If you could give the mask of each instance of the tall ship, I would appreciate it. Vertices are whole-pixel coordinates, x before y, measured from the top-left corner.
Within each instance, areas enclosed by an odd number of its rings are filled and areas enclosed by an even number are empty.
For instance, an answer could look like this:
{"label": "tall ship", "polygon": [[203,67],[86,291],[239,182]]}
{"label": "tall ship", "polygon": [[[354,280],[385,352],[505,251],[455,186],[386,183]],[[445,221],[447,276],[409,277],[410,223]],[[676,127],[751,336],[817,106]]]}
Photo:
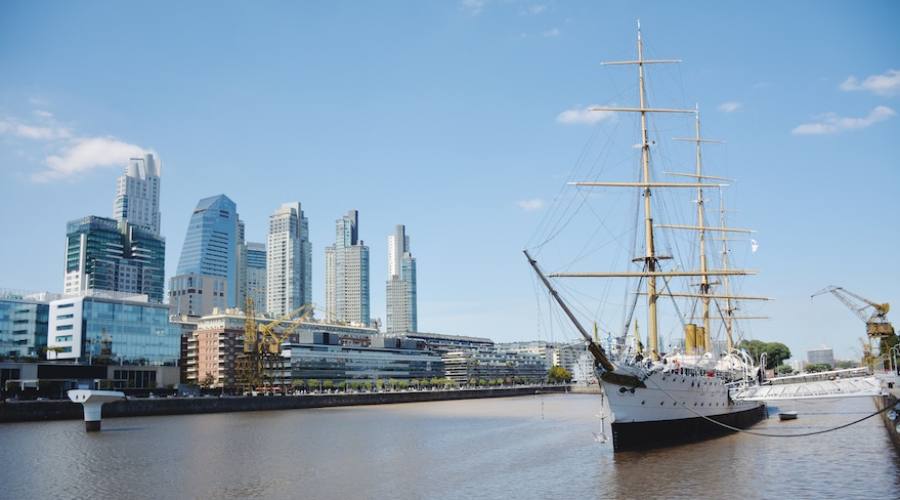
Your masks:
{"label": "tall ship", "polygon": [[[707,219],[706,206],[708,193],[722,193],[728,179],[707,175],[703,170],[702,146],[712,141],[701,137],[699,109],[656,108],[648,103],[645,76],[648,66],[681,62],[679,60],[645,59],[641,31],[638,23],[636,59],[602,64],[636,66],[638,79],[638,107],[594,107],[589,111],[624,113],[640,118],[639,144],[625,146],[640,148],[640,158],[633,181],[586,180],[568,183],[580,189],[631,189],[640,194],[633,231],[637,256],[631,255],[632,269],[603,272],[557,272],[546,274],[528,249],[523,253],[553,300],[584,339],[591,354],[604,401],[608,409],[614,451],[652,448],[702,440],[750,427],[768,416],[764,402],[739,400],[737,394],[763,382],[765,360],[755,360],[735,345],[735,322],[742,318],[735,315],[738,302],[769,299],[733,294],[731,280],[755,272],[730,267],[727,235],[751,231],[727,226],[724,199],[719,201],[719,220],[711,225]],[[605,346],[583,326],[568,300],[557,291],[560,280],[581,279],[619,280],[624,278],[637,285],[629,293],[635,297],[634,304],[625,304],[627,320],[615,340],[608,340]],[[690,172],[666,172],[680,180],[656,180],[651,156],[650,119],[658,114],[693,113],[694,137],[675,138],[692,142],[695,148],[695,167]],[[663,216],[664,204],[653,203],[655,193],[671,190],[696,194],[696,210],[688,224],[658,224],[653,216]],[[665,348],[660,343],[659,301],[673,301],[692,302],[696,316],[677,314],[682,321],[666,331],[683,332],[683,341]],[[658,231],[687,231],[691,236],[691,259],[678,261],[657,251]],[[638,300],[646,301],[646,346],[637,330],[637,318],[633,318]],[[718,267],[708,257],[712,243],[721,243]],[[725,341],[713,342],[713,322]],[[678,282],[685,282],[685,290],[673,289]]]}

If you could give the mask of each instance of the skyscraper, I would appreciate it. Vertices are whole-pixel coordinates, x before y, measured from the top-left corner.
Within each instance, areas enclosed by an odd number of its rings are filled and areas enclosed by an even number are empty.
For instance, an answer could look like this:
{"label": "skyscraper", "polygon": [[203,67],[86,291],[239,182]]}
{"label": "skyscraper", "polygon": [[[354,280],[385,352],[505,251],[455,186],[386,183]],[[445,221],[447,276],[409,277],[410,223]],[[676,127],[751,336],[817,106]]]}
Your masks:
{"label": "skyscraper", "polygon": [[89,216],[67,223],[67,234],[66,271],[64,285],[64,293],[77,293],[91,289],[146,294],[152,302],[162,302],[164,289],[165,240],[155,233],[124,221],[94,216]]}
{"label": "skyscraper", "polygon": [[[239,219],[234,202],[225,195],[217,195],[200,200],[192,214],[186,234],[176,274],[170,281],[170,303],[187,295],[187,300],[191,300],[190,295],[207,295],[202,302],[212,304],[208,296],[224,297],[226,307],[237,307],[240,288],[238,284],[239,260]],[[188,275],[222,278],[217,280],[184,279]],[[215,285],[212,289],[205,290],[198,288],[198,284]],[[198,314],[208,314],[207,307],[203,307]],[[193,285],[187,288],[181,288],[182,283]]]}
{"label": "skyscraper", "polygon": [[389,273],[386,289],[386,332],[399,334],[417,331],[417,301],[416,278],[416,261],[410,251],[409,238],[406,234],[404,225],[396,225],[394,234],[388,237],[388,263]]}
{"label": "skyscraper", "polygon": [[369,249],[359,237],[358,214],[357,210],[350,210],[346,215],[336,221],[336,240],[334,245],[327,247],[325,251],[326,267],[326,318],[330,321],[366,325],[370,324],[369,279]]}
{"label": "skyscraper", "polygon": [[246,289],[247,296],[253,299],[256,308],[263,309],[266,307],[266,292],[267,274],[266,270],[267,262],[267,256],[265,244],[252,242],[247,242],[245,246],[246,250]]}
{"label": "skyscraper", "polygon": [[117,179],[117,191],[113,208],[113,218],[117,220],[125,220],[130,223],[159,236],[161,225],[161,216],[159,208],[160,184],[160,166],[158,161],[151,153],[147,153],[143,158],[131,158],[123,174]]}
{"label": "skyscraper", "polygon": [[270,216],[266,250],[266,312],[275,315],[283,315],[301,306],[312,302],[312,252],[309,237],[308,221],[299,202],[293,202],[284,204]]}

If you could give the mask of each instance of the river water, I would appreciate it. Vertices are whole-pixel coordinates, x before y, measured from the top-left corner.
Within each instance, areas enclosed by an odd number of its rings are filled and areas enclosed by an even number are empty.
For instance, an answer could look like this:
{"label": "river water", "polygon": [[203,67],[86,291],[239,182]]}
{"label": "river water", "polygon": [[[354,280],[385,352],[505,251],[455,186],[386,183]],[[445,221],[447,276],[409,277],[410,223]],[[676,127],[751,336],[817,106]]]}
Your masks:
{"label": "river water", "polygon": [[[0,497],[12,499],[127,498],[479,499],[586,498],[898,498],[900,491],[900,461],[878,416],[838,432],[807,438],[766,438],[737,434],[701,443],[647,452],[612,454],[611,443],[602,443],[594,436],[601,434],[599,395],[550,394],[540,396],[309,410],[105,419],[102,433],[84,433],[82,421],[0,424]],[[873,402],[866,398],[781,405],[800,412],[799,421],[781,423],[775,417],[753,428],[775,432],[802,432],[835,426],[875,411]]]}

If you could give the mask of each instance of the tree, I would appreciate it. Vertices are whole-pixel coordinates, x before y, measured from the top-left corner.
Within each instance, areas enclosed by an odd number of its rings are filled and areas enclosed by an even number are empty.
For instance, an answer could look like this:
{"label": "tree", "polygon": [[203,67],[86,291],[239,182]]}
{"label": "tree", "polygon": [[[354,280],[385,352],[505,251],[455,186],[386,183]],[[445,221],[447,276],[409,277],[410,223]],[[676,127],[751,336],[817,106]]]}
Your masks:
{"label": "tree", "polygon": [[741,349],[746,350],[754,361],[758,361],[762,353],[766,353],[766,369],[772,369],[782,364],[782,361],[790,358],[791,354],[789,349],[785,344],[778,342],[765,342],[758,340],[744,340],[737,346]]}
{"label": "tree", "polygon": [[835,368],[840,369],[849,369],[858,367],[859,363],[857,361],[847,360],[836,360],[835,364]]}
{"label": "tree", "polygon": [[793,372],[793,368],[790,366],[785,364],[781,364],[775,368],[775,371],[776,375],[791,375]]}
{"label": "tree", "polygon": [[547,378],[549,382],[554,383],[559,383],[563,382],[568,383],[572,381],[572,375],[569,371],[564,368],[560,366],[552,366],[548,372]]}
{"label": "tree", "polygon": [[207,389],[212,388],[214,384],[215,386],[216,380],[215,376],[211,372],[207,372],[201,384],[202,387]]}
{"label": "tree", "polygon": [[816,363],[812,364],[806,365],[805,370],[808,373],[814,373],[828,371],[832,368],[829,364],[825,363]]}

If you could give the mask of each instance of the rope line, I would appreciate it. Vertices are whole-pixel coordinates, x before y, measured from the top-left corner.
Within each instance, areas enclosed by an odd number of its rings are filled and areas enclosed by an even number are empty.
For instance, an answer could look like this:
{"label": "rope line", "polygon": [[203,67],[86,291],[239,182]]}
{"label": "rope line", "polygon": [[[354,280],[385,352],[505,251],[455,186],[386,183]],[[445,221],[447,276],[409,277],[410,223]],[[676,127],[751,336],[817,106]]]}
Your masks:
{"label": "rope line", "polygon": [[[736,427],[718,421],[705,415],[703,415],[689,407],[683,406],[686,409],[697,416],[709,421],[724,428],[734,431],[756,436],[765,437],[791,438],[800,437],[807,437],[835,431],[851,426],[893,409],[893,406],[889,405],[884,408],[854,421],[832,428],[804,433],[790,434],[769,433],[749,430]],[[676,398],[663,389],[655,382],[649,378],[645,379],[651,381],[661,392],[669,397],[677,404]]]}

